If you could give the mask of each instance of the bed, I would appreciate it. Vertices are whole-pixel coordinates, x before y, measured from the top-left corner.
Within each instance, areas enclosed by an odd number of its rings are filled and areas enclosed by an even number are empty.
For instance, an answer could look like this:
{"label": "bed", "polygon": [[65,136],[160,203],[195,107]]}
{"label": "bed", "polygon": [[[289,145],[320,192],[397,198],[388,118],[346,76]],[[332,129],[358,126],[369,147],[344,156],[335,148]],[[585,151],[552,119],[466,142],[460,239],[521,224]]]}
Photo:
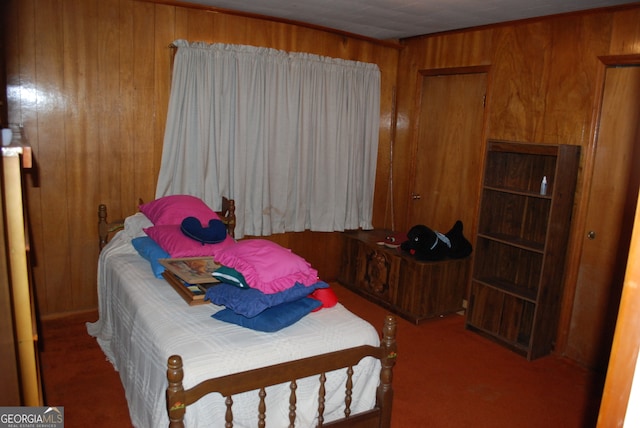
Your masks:
{"label": "bed", "polygon": [[[191,307],[154,269],[131,242],[146,237],[150,228],[160,226],[144,213],[135,213],[123,221],[108,222],[106,206],[100,205],[99,210],[100,251],[98,272],[99,320],[86,326],[118,373],[124,387],[132,423],[137,427],[183,426],[194,427],[230,426],[238,427],[333,426],[390,427],[393,392],[391,382],[396,357],[395,318],[389,314],[384,321],[382,340],[374,327],[350,312],[340,303],[311,312],[284,328],[271,332],[261,331],[213,318],[217,314],[229,309],[213,303]],[[235,249],[239,242],[233,239],[233,201],[227,200],[219,217],[229,228],[230,245]]]}

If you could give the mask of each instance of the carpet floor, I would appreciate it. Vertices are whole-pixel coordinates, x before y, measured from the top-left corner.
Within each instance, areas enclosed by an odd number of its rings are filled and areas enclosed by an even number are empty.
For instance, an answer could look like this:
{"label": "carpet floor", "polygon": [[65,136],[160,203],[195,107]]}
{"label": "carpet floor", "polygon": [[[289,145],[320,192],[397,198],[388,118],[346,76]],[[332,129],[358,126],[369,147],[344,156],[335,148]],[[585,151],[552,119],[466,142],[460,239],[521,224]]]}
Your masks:
{"label": "carpet floor", "polygon": [[[529,362],[524,358],[464,328],[464,316],[452,315],[426,321],[419,326],[398,317],[398,359],[394,374],[393,428],[433,427],[438,428],[472,427],[477,428],[515,427],[524,428],[582,428],[595,426],[604,379],[604,375],[592,372],[552,355]],[[46,405],[64,406],[66,427],[131,427],[125,395],[118,374],[109,363],[94,339],[87,334],[84,322],[97,320],[97,311],[43,321],[41,331],[41,363]],[[332,285],[342,304],[380,329],[387,311],[337,284]]]}

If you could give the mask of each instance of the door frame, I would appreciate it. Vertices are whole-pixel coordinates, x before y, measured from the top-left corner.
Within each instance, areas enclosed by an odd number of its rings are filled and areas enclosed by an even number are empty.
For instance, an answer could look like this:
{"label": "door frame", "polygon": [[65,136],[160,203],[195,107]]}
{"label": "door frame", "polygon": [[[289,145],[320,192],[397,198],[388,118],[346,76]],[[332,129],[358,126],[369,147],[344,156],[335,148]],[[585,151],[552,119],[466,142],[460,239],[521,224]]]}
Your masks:
{"label": "door frame", "polygon": [[585,232],[589,203],[588,196],[591,191],[595,162],[604,95],[606,74],[607,68],[618,66],[640,66],[640,53],[630,55],[616,55],[598,56],[599,62],[597,70],[595,95],[592,110],[591,126],[588,144],[583,150],[584,160],[580,192],[581,196],[575,210],[572,229],[569,244],[567,262],[565,269],[564,289],[556,337],[555,354],[564,355],[567,348],[572,314],[573,312],[581,259],[584,244],[583,237]]}
{"label": "door frame", "polygon": [[[487,138],[490,103],[490,96],[492,84],[492,80],[491,65],[481,65],[479,66],[452,67],[423,69],[418,70],[417,81],[414,98],[415,102],[413,122],[413,126],[411,130],[412,134],[409,151],[412,154],[409,169],[410,179],[408,183],[408,188],[409,194],[406,195],[405,217],[402,220],[405,226],[405,230],[410,226],[409,221],[411,217],[412,201],[411,193],[415,187],[415,180],[417,164],[417,153],[419,141],[420,119],[422,112],[422,95],[424,78],[442,75],[453,75],[486,73],[486,84],[485,107],[483,115],[481,135],[481,152],[486,154],[486,142]],[[475,236],[476,232],[479,207],[477,203],[473,215],[474,221],[469,232],[470,236]],[[484,162],[480,162],[481,166],[480,177],[484,175]],[[476,193],[479,194],[482,182],[477,183]]]}
{"label": "door frame", "polygon": [[640,198],[636,207],[635,219],[626,273],[612,348],[610,361],[604,386],[602,399],[597,422],[597,427],[623,426],[628,416],[632,419],[628,420],[629,424],[637,423],[638,413],[629,416],[627,410],[637,407],[640,403],[636,391],[632,397],[632,388],[636,388],[640,379],[640,374],[636,369],[638,365],[638,349],[640,345],[640,290],[635,286],[640,280],[640,268],[630,262],[640,257]]}

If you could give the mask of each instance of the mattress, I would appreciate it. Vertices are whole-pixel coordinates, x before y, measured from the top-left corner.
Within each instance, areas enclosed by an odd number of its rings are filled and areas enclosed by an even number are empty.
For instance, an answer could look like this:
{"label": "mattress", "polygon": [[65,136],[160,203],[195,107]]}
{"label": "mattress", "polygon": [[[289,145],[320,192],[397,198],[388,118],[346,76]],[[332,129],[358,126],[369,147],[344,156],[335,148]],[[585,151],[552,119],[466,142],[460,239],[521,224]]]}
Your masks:
{"label": "mattress", "polygon": [[[185,373],[183,385],[189,389],[205,379],[366,344],[379,346],[379,337],[375,328],[340,304],[311,313],[292,325],[275,333],[263,333],[214,319],[210,316],[224,307],[211,304],[189,306],[167,282],[154,276],[148,262],[139,255],[131,244],[131,235],[121,230],[100,253],[98,270],[99,320],[87,324],[88,333],[95,338],[108,359],[119,373],[125,391],[132,423],[137,427],[159,427],[168,425],[165,399],[166,381],[166,363],[169,356],[179,354],[183,360]],[[354,368],[352,414],[373,408],[379,377],[380,365],[378,360],[367,357]],[[219,394],[210,394],[187,408],[185,423],[187,427],[209,427],[222,425],[225,410],[223,399]],[[317,378],[300,379],[296,392],[298,413],[296,427],[315,426],[317,415]],[[276,385],[266,389],[267,427],[289,426],[289,385]],[[344,392],[346,380],[346,369],[327,374],[325,422],[344,417]],[[234,427],[257,427],[258,392],[248,392],[233,397]]]}

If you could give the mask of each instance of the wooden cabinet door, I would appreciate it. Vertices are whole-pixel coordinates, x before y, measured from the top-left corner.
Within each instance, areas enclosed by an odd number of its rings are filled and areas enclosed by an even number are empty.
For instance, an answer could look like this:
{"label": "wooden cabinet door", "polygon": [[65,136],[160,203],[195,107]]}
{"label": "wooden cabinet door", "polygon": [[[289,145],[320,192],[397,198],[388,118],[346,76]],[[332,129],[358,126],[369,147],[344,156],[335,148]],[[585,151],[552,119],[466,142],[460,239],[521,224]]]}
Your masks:
{"label": "wooden cabinet door", "polygon": [[399,257],[392,255],[388,252],[374,244],[359,242],[357,269],[355,281],[358,288],[381,302],[389,304],[395,300],[395,296],[401,261]]}
{"label": "wooden cabinet door", "polygon": [[580,261],[570,328],[565,355],[591,368],[605,369],[608,360],[626,264],[640,177],[640,103],[640,66],[628,67],[609,67],[606,72],[605,87],[593,172]]}
{"label": "wooden cabinet door", "polygon": [[481,174],[482,157],[484,150],[482,137],[487,76],[486,71],[453,69],[449,74],[423,75],[418,124],[414,172],[411,185],[412,193],[409,204],[407,222],[408,227],[418,224],[424,224],[443,233],[447,232],[458,218],[463,221],[467,237],[475,221],[474,217]]}

